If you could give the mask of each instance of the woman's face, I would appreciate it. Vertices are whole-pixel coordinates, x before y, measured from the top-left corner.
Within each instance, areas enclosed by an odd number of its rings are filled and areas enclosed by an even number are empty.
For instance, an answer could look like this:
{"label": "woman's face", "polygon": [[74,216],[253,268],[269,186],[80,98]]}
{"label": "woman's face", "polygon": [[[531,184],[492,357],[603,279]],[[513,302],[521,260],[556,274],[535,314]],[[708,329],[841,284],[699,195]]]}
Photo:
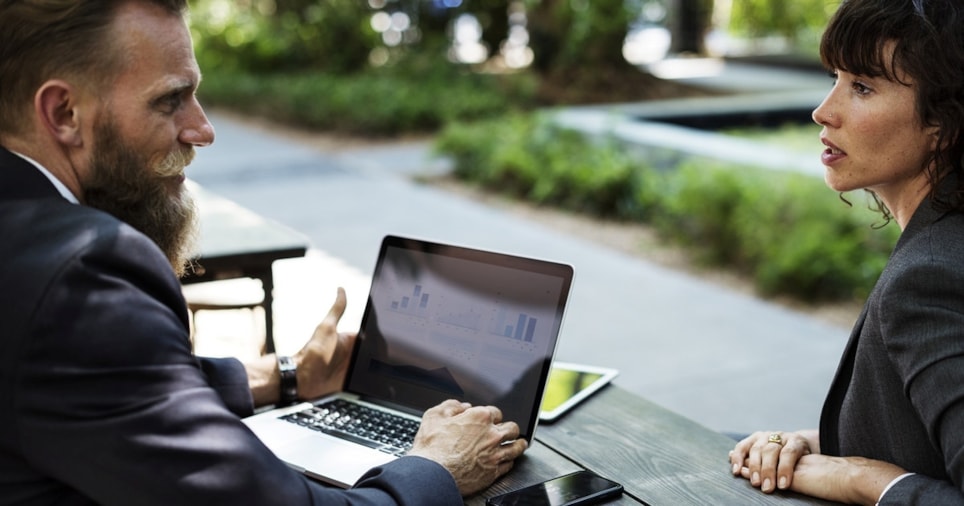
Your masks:
{"label": "woman's face", "polygon": [[[916,111],[915,96],[916,87],[911,79],[898,70],[895,75],[904,83],[891,81],[883,77],[869,78],[837,69],[833,87],[822,103],[813,112],[813,120],[824,127],[820,139],[827,148],[820,158],[826,168],[825,181],[832,189],[842,192],[860,189],[872,190],[887,206],[903,227],[930,187],[923,169],[936,140],[936,128],[923,126]],[[895,46],[889,42],[884,48],[884,61],[889,61]]]}

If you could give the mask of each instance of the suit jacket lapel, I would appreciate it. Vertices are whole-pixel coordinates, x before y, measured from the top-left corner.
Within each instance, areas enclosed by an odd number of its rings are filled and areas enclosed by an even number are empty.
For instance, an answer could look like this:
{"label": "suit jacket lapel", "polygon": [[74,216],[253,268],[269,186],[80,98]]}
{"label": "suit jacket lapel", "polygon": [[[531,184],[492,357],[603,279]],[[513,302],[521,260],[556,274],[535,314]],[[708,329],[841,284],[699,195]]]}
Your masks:
{"label": "suit jacket lapel", "polygon": [[[843,403],[851,382],[860,335],[864,326],[870,305],[874,299],[874,291],[872,291],[853,329],[824,404],[820,420],[820,452],[829,455],[838,455],[840,451],[839,438],[839,419]],[[928,225],[940,219],[947,212],[935,210],[929,198],[925,198],[918,207],[900,236],[890,256],[891,260],[908,240]],[[954,181],[945,178],[941,185],[942,190]],[[886,267],[880,278],[886,276]]]}
{"label": "suit jacket lapel", "polygon": [[821,453],[829,455],[837,455],[839,451],[839,418],[843,400],[848,391],[853,371],[859,339],[868,311],[869,304],[865,304],[856,322],[837,369],[821,413],[819,432]]}

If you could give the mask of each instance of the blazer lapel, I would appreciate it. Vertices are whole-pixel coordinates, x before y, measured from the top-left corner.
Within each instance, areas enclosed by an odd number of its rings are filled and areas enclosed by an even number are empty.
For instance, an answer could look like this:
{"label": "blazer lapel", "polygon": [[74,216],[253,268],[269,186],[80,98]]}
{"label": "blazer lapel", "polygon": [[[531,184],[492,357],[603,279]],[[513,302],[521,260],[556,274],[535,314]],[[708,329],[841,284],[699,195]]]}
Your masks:
{"label": "blazer lapel", "polygon": [[823,407],[820,419],[819,435],[820,439],[820,452],[829,455],[837,455],[839,451],[839,417],[844,398],[847,393],[852,377],[858,342],[868,311],[869,304],[865,304],[859,316],[846,346]]}

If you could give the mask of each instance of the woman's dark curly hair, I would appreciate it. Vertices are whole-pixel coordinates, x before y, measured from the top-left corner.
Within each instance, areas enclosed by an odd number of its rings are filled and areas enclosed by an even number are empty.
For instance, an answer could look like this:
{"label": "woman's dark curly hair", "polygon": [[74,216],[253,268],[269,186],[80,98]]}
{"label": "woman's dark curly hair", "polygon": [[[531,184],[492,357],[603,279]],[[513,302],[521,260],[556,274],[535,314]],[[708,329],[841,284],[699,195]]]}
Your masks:
{"label": "woman's dark curly hair", "polygon": [[[939,128],[937,147],[925,167],[931,186],[931,199],[937,206],[964,211],[964,69],[964,0],[844,0],[832,18],[821,40],[820,52],[823,63],[829,68],[869,77],[882,77],[899,83],[898,69],[916,84],[916,106],[922,125]],[[887,54],[882,50],[888,42],[896,43],[891,61],[885,61]],[[938,190],[938,184],[949,175],[956,185]],[[879,208],[889,220],[890,215],[883,203],[874,195]]]}

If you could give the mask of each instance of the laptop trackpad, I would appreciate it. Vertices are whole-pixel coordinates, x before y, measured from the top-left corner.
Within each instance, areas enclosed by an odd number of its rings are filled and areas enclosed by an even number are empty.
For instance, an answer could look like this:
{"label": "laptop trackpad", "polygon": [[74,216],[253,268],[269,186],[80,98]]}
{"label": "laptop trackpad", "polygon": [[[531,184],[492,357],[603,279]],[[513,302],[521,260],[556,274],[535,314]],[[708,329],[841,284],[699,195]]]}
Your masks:
{"label": "laptop trackpad", "polygon": [[371,468],[385,464],[398,458],[396,456],[331,437],[314,437],[287,444],[282,450],[288,464],[301,470],[311,477],[345,488],[350,487]]}
{"label": "laptop trackpad", "polygon": [[349,488],[371,468],[388,463],[399,457],[316,432],[280,419],[257,416],[245,420],[269,449],[290,466],[316,479],[344,488]]}

